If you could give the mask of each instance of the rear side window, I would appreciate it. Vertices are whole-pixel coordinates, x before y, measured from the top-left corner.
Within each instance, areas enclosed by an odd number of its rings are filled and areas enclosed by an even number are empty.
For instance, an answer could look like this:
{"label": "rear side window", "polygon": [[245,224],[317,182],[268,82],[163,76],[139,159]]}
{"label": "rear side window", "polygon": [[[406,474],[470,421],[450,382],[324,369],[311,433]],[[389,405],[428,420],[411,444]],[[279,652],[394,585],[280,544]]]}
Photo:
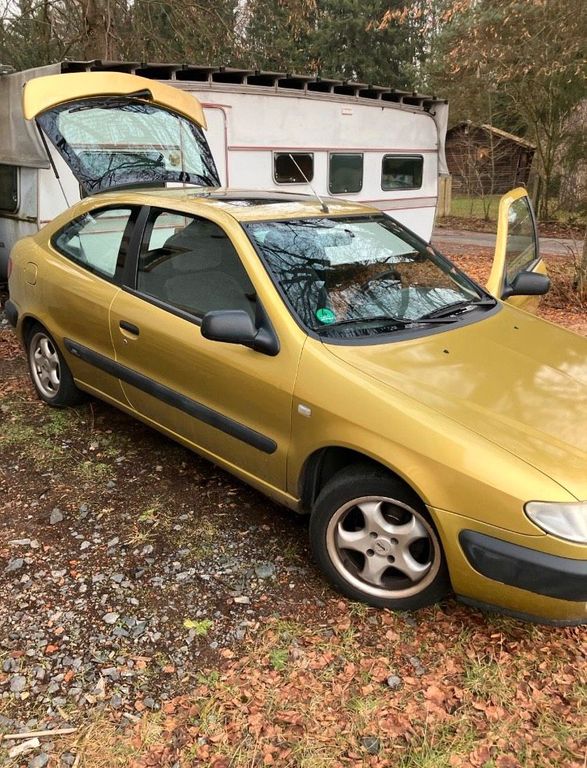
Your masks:
{"label": "rear side window", "polygon": [[18,207],[18,167],[11,165],[0,164],[0,210],[11,213],[17,212]]}
{"label": "rear side window", "polygon": [[135,211],[130,208],[109,208],[87,213],[66,225],[53,239],[53,245],[57,251],[81,266],[118,284],[122,283],[124,268]]}
{"label": "rear side window", "polygon": [[382,162],[382,169],[381,186],[382,190],[393,190],[418,189],[422,187],[423,164],[423,156],[408,156],[384,155]]}
{"label": "rear side window", "polygon": [[274,153],[274,178],[275,182],[280,184],[295,183],[303,183],[307,181],[312,181],[314,173],[314,159],[312,154],[308,153]]}
{"label": "rear side window", "polygon": [[363,181],[363,154],[339,153],[334,153],[330,155],[329,164],[329,190],[331,194],[357,193],[362,189]]}

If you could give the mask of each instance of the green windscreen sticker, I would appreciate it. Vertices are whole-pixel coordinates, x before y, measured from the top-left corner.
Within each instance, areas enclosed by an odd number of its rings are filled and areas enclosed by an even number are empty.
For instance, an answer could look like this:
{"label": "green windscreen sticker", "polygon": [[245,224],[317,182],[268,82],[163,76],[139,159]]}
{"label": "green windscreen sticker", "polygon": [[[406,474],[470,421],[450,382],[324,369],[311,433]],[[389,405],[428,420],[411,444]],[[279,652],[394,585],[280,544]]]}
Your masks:
{"label": "green windscreen sticker", "polygon": [[326,324],[330,324],[335,322],[336,318],[335,313],[331,309],[327,308],[318,308],[315,313],[317,318],[321,323]]}

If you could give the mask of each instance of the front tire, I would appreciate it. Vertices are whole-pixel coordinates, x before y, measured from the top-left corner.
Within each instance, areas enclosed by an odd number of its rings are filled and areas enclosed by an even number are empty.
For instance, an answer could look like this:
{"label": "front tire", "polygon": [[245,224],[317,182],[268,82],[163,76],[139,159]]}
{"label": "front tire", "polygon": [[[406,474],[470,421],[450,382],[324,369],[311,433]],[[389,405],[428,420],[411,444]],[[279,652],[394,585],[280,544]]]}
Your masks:
{"label": "front tire", "polygon": [[27,337],[27,359],[31,378],[35,389],[39,397],[51,406],[58,407],[74,406],[84,401],[85,396],[75,385],[72,374],[59,349],[50,335],[42,326],[35,324],[31,329]]}
{"label": "front tire", "polygon": [[450,581],[440,540],[425,507],[418,497],[399,480],[379,468],[366,465],[340,471],[330,480],[318,496],[310,521],[310,544],[315,559],[326,576],[339,591],[351,598],[374,606],[402,610],[414,610],[436,602],[450,592]]}

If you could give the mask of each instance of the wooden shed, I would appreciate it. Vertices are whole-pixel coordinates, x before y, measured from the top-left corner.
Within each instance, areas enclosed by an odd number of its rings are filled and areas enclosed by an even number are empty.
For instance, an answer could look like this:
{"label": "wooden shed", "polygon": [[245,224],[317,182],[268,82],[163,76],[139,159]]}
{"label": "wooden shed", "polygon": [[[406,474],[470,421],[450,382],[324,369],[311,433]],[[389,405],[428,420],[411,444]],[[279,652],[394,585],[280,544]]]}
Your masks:
{"label": "wooden shed", "polygon": [[470,196],[496,194],[501,194],[516,186],[527,184],[531,166],[536,147],[525,139],[489,125],[477,125],[469,121],[464,121],[448,130],[446,140],[446,153],[448,168],[452,178],[453,193]]}

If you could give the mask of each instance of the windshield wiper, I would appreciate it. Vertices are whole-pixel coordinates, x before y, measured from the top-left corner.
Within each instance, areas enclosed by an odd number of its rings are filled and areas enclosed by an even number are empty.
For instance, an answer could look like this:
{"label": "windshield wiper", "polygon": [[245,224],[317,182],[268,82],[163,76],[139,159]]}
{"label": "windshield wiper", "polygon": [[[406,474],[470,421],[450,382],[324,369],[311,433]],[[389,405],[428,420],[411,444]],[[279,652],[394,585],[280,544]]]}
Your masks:
{"label": "windshield wiper", "polygon": [[471,308],[487,306],[493,306],[497,303],[496,299],[487,297],[487,298],[461,300],[438,308],[429,312],[418,318],[416,322],[425,321],[431,319],[438,319],[448,317],[459,314],[466,311]]}
{"label": "windshield wiper", "polygon": [[455,320],[440,319],[432,318],[404,319],[388,315],[379,315],[370,317],[345,319],[312,329],[319,334],[334,328],[359,323],[385,323],[391,326],[395,329],[400,329],[416,327],[421,325],[437,323],[456,322]]}

